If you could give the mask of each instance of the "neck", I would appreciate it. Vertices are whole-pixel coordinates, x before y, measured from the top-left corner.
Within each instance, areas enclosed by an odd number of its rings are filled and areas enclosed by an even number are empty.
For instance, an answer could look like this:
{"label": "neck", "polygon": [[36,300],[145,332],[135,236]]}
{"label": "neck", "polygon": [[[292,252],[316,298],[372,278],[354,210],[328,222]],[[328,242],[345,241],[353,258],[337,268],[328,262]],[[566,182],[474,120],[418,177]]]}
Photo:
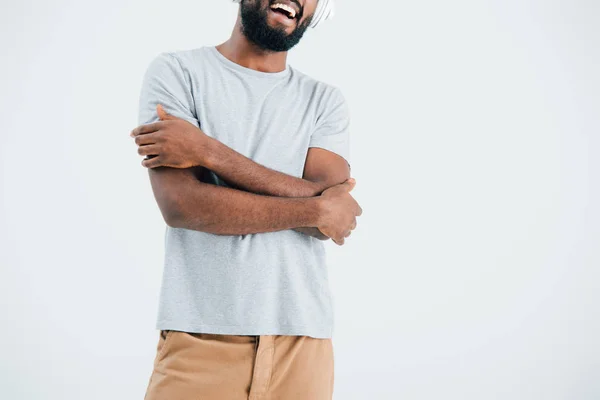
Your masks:
{"label": "neck", "polygon": [[263,72],[280,72],[286,69],[287,51],[279,52],[275,52],[262,49],[252,42],[248,40],[242,32],[241,19],[239,15],[230,38],[226,41],[216,46],[216,49],[228,59],[244,67]]}

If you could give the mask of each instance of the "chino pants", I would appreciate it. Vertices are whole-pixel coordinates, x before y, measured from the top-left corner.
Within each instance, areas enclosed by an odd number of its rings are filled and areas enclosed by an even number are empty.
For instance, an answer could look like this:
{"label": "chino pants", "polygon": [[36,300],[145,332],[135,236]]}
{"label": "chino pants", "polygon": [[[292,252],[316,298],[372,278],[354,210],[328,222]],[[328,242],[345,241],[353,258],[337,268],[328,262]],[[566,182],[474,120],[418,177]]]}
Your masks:
{"label": "chino pants", "polygon": [[333,395],[334,375],[334,364],[332,339],[313,338],[309,336],[275,335],[232,335],[197,333],[169,330],[160,332],[154,364],[144,400],[331,400]]}

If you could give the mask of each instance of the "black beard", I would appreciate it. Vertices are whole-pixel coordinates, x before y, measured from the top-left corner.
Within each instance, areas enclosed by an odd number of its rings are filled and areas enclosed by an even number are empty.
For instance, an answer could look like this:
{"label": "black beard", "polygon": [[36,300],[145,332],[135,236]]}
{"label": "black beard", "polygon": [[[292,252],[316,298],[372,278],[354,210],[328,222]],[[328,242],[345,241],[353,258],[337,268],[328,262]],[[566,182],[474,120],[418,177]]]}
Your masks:
{"label": "black beard", "polygon": [[[276,52],[287,51],[296,45],[301,39],[312,20],[312,16],[308,17],[304,22],[297,26],[292,33],[287,34],[284,28],[274,28],[269,25],[267,21],[269,9],[269,3],[266,8],[261,8],[262,0],[255,0],[254,6],[246,1],[242,0],[240,5],[242,28],[242,33],[252,42],[262,49]],[[301,18],[300,14],[297,18]]]}

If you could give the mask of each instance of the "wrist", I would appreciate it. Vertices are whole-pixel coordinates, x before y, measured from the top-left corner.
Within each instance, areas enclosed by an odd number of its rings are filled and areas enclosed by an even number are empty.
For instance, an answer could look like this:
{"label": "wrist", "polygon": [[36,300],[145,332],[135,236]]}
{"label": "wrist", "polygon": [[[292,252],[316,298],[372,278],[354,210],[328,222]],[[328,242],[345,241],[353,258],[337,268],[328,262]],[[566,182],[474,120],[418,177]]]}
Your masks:
{"label": "wrist", "polygon": [[[317,182],[311,182],[312,184],[312,189],[314,193],[313,196],[320,196],[324,190],[328,189],[330,186],[328,183],[319,181],[315,181]],[[323,202],[320,198],[319,203]]]}
{"label": "wrist", "polygon": [[214,170],[217,162],[219,158],[217,154],[219,150],[218,146],[220,142],[212,137],[206,136],[205,142],[199,153],[199,159],[200,165],[210,170]]}
{"label": "wrist", "polygon": [[319,195],[314,197],[307,198],[307,201],[309,209],[309,224],[308,226],[317,228],[322,225],[323,213],[324,206],[323,205],[323,200]]}

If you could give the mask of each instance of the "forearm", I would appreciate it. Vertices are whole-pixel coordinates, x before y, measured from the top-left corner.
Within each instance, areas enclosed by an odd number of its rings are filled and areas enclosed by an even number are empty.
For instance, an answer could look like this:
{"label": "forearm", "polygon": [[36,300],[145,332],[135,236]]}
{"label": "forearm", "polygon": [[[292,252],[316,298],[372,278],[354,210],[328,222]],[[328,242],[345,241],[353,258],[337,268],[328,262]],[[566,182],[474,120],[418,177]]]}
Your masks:
{"label": "forearm", "polygon": [[[314,149],[309,149],[303,178],[298,178],[263,166],[237,152],[215,139],[211,139],[210,149],[205,156],[205,164],[222,179],[227,182],[230,186],[255,193],[286,197],[306,197],[317,196],[324,190],[349,178],[349,165],[346,169],[347,162],[339,159],[332,162],[330,156],[324,156],[322,151]],[[320,240],[328,240],[329,236],[324,235],[317,227],[298,227],[293,230]],[[324,169],[323,165],[328,165]]]}
{"label": "forearm", "polygon": [[236,186],[253,193],[282,197],[310,197],[317,196],[331,184],[324,181],[313,181],[289,175],[285,173],[268,168],[246,157],[215,139],[211,139],[210,153],[206,157],[205,167],[216,173],[220,177],[227,182],[231,182]]}
{"label": "forearm", "polygon": [[290,198],[260,195],[198,181],[190,169],[157,168],[149,172],[153,188],[160,187],[160,193],[154,192],[157,199],[164,198],[158,203],[169,226],[225,235],[240,235],[284,230],[302,227],[317,228],[319,216],[318,198],[305,197],[297,198]]}

